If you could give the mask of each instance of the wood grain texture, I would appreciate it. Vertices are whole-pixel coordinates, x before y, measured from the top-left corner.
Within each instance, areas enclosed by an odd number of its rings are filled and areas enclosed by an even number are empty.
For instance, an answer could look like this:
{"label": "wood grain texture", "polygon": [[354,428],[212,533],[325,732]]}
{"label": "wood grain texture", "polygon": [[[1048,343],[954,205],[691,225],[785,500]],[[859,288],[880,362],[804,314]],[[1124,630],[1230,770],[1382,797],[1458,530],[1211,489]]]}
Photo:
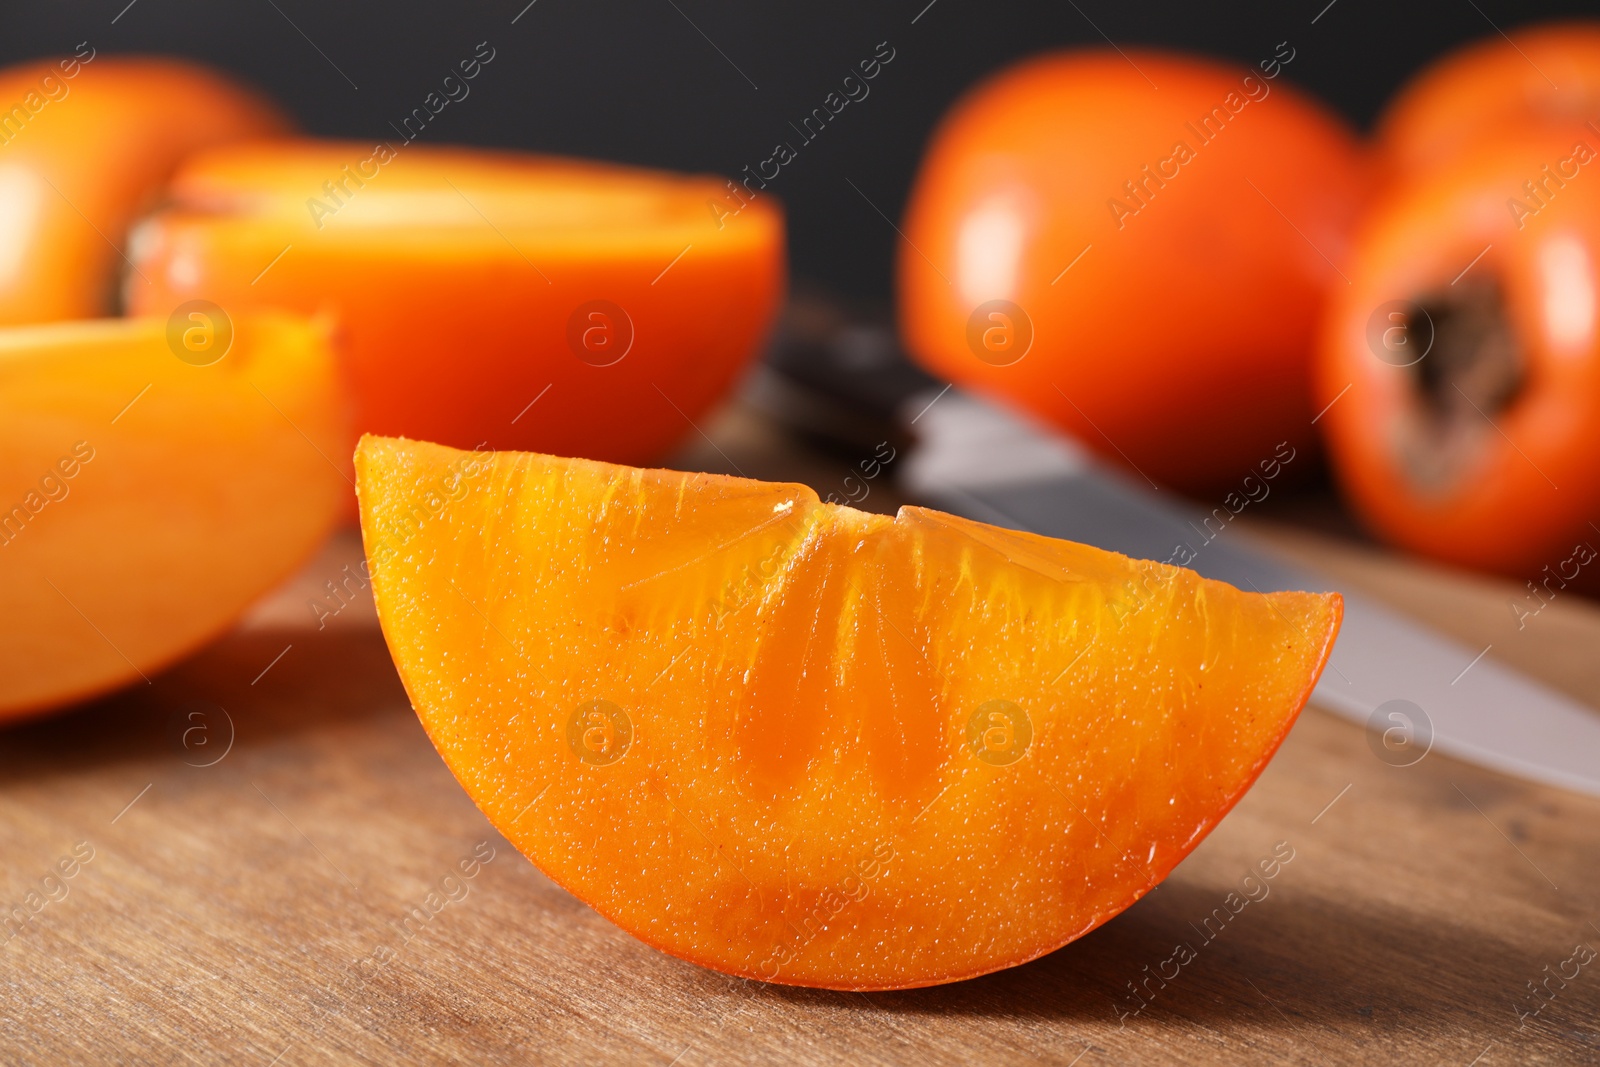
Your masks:
{"label": "wood grain texture", "polygon": [[[930,990],[864,995],[801,990],[731,980],[648,949],[548,882],[486,823],[446,771],[407,706],[366,599],[357,596],[319,631],[307,602],[357,554],[347,534],[234,634],[151,684],[63,716],[0,732],[0,908],[30,915],[0,947],[0,1063],[610,1063],[707,1064],[1230,1063],[1600,1063],[1600,959],[1545,997],[1529,995],[1583,943],[1600,949],[1600,802],[1522,783],[1432,755],[1405,769],[1380,762],[1361,728],[1310,709],[1253,791],[1162,887],[1107,926],[1042,960],[985,978]],[[1300,531],[1257,528],[1286,549],[1587,701],[1600,705],[1600,609],[1572,597],[1516,631],[1509,584],[1457,576]],[[826,494],[847,468],[800,452],[737,409],[682,464],[808,482]],[[1262,898],[1247,904],[1209,940],[1198,927],[1280,841],[1295,851]],[[1128,987],[1160,968],[1182,941],[1197,954],[1138,1011]],[[84,841],[94,856],[62,880],[55,865]],[[892,511],[893,491],[876,483],[867,505]]]}

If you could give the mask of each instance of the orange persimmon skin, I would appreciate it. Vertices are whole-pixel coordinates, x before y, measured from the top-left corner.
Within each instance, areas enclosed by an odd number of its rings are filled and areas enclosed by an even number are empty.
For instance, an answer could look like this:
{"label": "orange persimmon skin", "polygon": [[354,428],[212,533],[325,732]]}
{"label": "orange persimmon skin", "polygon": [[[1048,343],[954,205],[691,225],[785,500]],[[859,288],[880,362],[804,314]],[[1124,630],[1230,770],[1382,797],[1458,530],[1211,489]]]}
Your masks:
{"label": "orange persimmon skin", "polygon": [[[288,120],[271,102],[205,67],[175,59],[96,56],[86,63],[76,58],[29,63],[0,72],[0,109],[6,137],[0,148],[0,323],[42,322],[102,316],[115,308],[118,279],[127,268],[121,254],[132,221],[154,204],[173,169],[192,151],[233,140],[280,136],[291,128]],[[32,112],[28,101],[49,101]]]}
{"label": "orange persimmon skin", "polygon": [[[1157,481],[1196,492],[1234,483],[1286,440],[1299,449],[1313,443],[1310,360],[1315,321],[1329,286],[1344,286],[1337,270],[1365,190],[1364,156],[1344,124],[1281,81],[1204,60],[1147,52],[1082,51],[1050,55],[1020,64],[977,88],[954,108],[932,140],[911,197],[899,259],[899,318],[909,349],[929,371],[1020,406]],[[981,360],[970,333],[977,309],[989,300],[1010,300],[1032,321],[1032,347],[1016,362]],[[1220,125],[1197,128],[1217,107],[1227,119]],[[1136,201],[1124,183],[1143,183]]]}
{"label": "orange persimmon skin", "polygon": [[760,197],[726,218],[710,208],[730,196],[723,180],[508,153],[402,145],[383,159],[371,145],[292,142],[246,146],[202,155],[185,166],[173,183],[170,206],[147,221],[136,238],[135,263],[154,284],[129,290],[133,306],[157,314],[193,297],[208,299],[230,311],[265,306],[332,313],[341,326],[358,431],[409,435],[466,447],[542,449],[636,463],[658,456],[694,432],[694,424],[728,389],[764,339],[784,289],[783,219],[773,199]]}
{"label": "orange persimmon skin", "polygon": [[1578,123],[1600,119],[1600,21],[1572,20],[1514,30],[1509,37],[1490,36],[1451,53],[1425,69],[1402,88],[1385,110],[1378,127],[1377,146],[1385,170],[1393,178],[1446,165],[1477,139],[1507,125],[1525,121]]}
{"label": "orange persimmon skin", "polygon": [[367,436],[355,456],[363,533],[382,630],[414,707],[445,762],[492,823],[553,880],[643,941],[706,967],[764,981],[855,990],[931,986],[1026,962],[1088,932],[1145,895],[1216,825],[1262,771],[1316,684],[1342,617],[1338,594],[1247,593],[1177,568],[907,506],[894,518],[823,503],[809,487],[506,452],[492,455]]}
{"label": "orange persimmon skin", "polygon": [[[1332,405],[1319,425],[1340,486],[1365,521],[1387,540],[1450,563],[1529,578],[1571,556],[1574,542],[1594,537],[1589,524],[1600,508],[1600,338],[1595,325],[1600,298],[1600,140],[1584,123],[1526,123],[1466,147],[1450,167],[1423,173],[1389,191],[1373,209],[1359,238],[1349,273],[1354,284],[1338,293],[1326,323],[1318,360],[1319,402]],[[1523,368],[1524,382],[1503,411],[1484,412],[1470,440],[1454,453],[1454,473],[1445,479],[1424,478],[1406,459],[1407,425],[1418,406],[1417,371],[1379,350],[1386,322],[1372,325],[1386,303],[1451,295],[1494,280]],[[1392,320],[1411,332],[1394,336],[1403,343],[1425,344],[1430,330],[1407,319]],[[1549,195],[1534,200],[1523,184],[1543,180]]]}

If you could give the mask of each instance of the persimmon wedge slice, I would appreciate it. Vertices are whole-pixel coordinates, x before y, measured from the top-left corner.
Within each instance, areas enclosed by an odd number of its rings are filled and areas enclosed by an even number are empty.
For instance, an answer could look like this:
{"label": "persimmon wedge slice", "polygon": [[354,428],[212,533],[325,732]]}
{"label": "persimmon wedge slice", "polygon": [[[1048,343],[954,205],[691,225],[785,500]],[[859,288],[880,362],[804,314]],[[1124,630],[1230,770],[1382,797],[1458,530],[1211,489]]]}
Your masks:
{"label": "persimmon wedge slice", "polygon": [[464,453],[424,442],[365,437],[356,456],[362,522],[383,630],[415,708],[445,760],[490,821],[549,876],[641,940],[724,973],[792,984],[863,990],[935,985],[1018,964],[1059,947],[1114,916],[1158,883],[1226,813],[1261,771],[1306,701],[1331,647],[1343,608],[1337,594],[1250,594],[1172,567],[907,506],[893,518],[822,503],[810,488],[517,453]]}
{"label": "persimmon wedge slice", "polygon": [[281,316],[237,319],[228,325],[202,316],[171,331],[164,320],[108,320],[0,330],[0,722],[140,682],[218,634],[306,559],[335,522],[349,488],[325,454],[347,433],[325,328],[314,322]]}

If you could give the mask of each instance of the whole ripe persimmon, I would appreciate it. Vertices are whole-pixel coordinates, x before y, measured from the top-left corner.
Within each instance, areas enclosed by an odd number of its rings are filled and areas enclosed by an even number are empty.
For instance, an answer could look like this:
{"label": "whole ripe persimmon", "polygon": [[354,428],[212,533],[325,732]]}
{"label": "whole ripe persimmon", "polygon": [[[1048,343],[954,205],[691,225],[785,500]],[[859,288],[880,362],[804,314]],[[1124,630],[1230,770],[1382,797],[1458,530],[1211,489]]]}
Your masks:
{"label": "whole ripe persimmon", "polygon": [[1353,284],[1337,291],[1321,343],[1318,370],[1319,403],[1330,406],[1320,425],[1338,479],[1355,508],[1376,531],[1399,545],[1457,564],[1529,578],[1572,557],[1575,541],[1592,539],[1600,511],[1600,138],[1587,124],[1568,121],[1510,126],[1465,148],[1450,167],[1419,174],[1386,193],[1363,226],[1349,271]]}
{"label": "whole ripe persimmon", "polygon": [[1516,123],[1600,120],[1600,20],[1569,20],[1519,29],[1506,36],[1492,36],[1453,52],[1416,75],[1388,104],[1379,122],[1377,141],[1386,172],[1394,176],[1445,166],[1476,139],[1503,126]]}
{"label": "whole ripe persimmon", "polygon": [[195,156],[176,174],[165,206],[136,235],[133,263],[152,284],[130,283],[129,303],[139,311],[162,315],[189,299],[209,299],[230,312],[265,307],[332,313],[341,326],[358,430],[438,440],[461,447],[534,448],[631,462],[654,458],[688,435],[758,350],[784,289],[783,217],[772,198],[755,196],[735,212],[725,180],[488,150],[299,141],[230,147]]}
{"label": "whole ripe persimmon", "polygon": [[[86,44],[72,57],[25,64],[0,71],[0,323],[24,323],[95,317],[114,311],[128,230],[135,219],[154,205],[174,167],[192,151],[231,140],[283,135],[291,127],[285,116],[265,99],[203,66],[175,59],[100,56]],[[131,285],[144,284],[136,273]]]}
{"label": "whole ripe persimmon", "polygon": [[558,883],[645,942],[708,967],[764,981],[848,989],[902,988],[948,982],[1025,962],[1087,933],[1151,890],[1218,823],[1263,769],[1313,690],[1343,611],[1338,594],[1248,593],[1178,568],[907,506],[891,518],[824,503],[806,486],[617,466],[535,454],[463,452],[424,442],[365,437],[355,457],[364,537],[383,632],[415,709],[446,763],[496,827]]}
{"label": "whole ripe persimmon", "polygon": [[1364,159],[1356,140],[1341,122],[1277,78],[1293,50],[1283,49],[1255,72],[1163,53],[1084,51],[1047,55],[1015,66],[974,90],[954,108],[933,137],[912,192],[899,259],[899,322],[911,353],[933,373],[1008,401],[1074,434],[1099,452],[1168,485],[1199,491],[1237,480],[1287,441],[1298,450],[1313,442],[1310,355],[1316,320],[1330,288],[1345,286],[1339,270],[1365,189]]}

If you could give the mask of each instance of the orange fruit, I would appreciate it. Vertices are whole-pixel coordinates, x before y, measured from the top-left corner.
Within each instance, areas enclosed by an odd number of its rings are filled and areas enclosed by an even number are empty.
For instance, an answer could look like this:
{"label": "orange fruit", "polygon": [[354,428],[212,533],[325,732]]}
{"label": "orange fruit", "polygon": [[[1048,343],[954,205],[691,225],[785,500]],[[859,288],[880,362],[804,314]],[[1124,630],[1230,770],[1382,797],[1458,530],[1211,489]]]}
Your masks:
{"label": "orange fruit", "polygon": [[1341,271],[1367,189],[1364,150],[1343,121],[1281,79],[1205,59],[1152,51],[1092,50],[1050,53],[1015,64],[971,90],[941,122],[929,143],[907,205],[898,255],[898,314],[908,351],[932,374],[1028,411],[1144,477],[1204,497],[1220,494],[1284,446],[1307,453],[1316,447],[1311,365],[1317,323],[1330,291],[1345,288]]}
{"label": "orange fruit", "polygon": [[784,288],[783,222],[774,199],[757,197],[735,215],[722,202],[732,197],[722,179],[495,151],[413,145],[294,141],[234,146],[192,157],[174,178],[168,204],[139,230],[131,259],[151,284],[129,283],[130,304],[136,311],[164,315],[183,300],[207,298],[231,312],[273,307],[334,315],[341,330],[358,431],[419,437],[463,447],[530,448],[632,463],[653,459],[693,432],[693,422],[724,395],[761,345]]}
{"label": "orange fruit", "polygon": [[[1531,574],[1547,585],[1528,584],[1528,596],[1574,578],[1600,511],[1600,329],[1594,312],[1600,298],[1600,181],[1600,140],[1586,123],[1527,119],[1463,145],[1450,164],[1397,180],[1371,210],[1357,239],[1349,273],[1353,284],[1332,294],[1317,365],[1324,441],[1338,481],[1353,511],[1384,540],[1457,566],[1497,572],[1526,582]],[[1538,196],[1521,187],[1544,168],[1551,178]]]}
{"label": "orange fruit", "polygon": [[[1391,178],[1403,178],[1453,165],[1464,152],[1482,139],[1515,132],[1529,125],[1564,125],[1575,127],[1600,118],[1600,20],[1572,19],[1516,28],[1509,35],[1493,34],[1450,52],[1424,69],[1397,92],[1380,117],[1375,143]],[[1518,196],[1522,180],[1548,181],[1538,169],[1519,178],[1506,195]]]}
{"label": "orange fruit", "polygon": [[[9,67],[0,74],[0,129],[0,323],[25,323],[88,318],[116,310],[118,282],[126,270],[127,232],[138,215],[154,207],[171,172],[190,152],[225,141],[285,134],[290,121],[267,100],[205,66],[170,58],[99,56],[86,42],[73,56]],[[132,273],[128,285],[143,288],[146,279]]]}
{"label": "orange fruit", "polygon": [[1338,595],[1248,594],[1177,568],[909,507],[891,518],[824,503],[806,486],[624,467],[524,453],[466,453],[427,443],[365,437],[356,455],[362,523],[383,630],[414,706],[446,762],[492,823],[552,878],[643,941],[709,968],[762,980],[845,989],[901,988],[952,981],[1023,962],[1063,945],[1117,914],[1159,882],[1229,810],[1266,764],[1311,692],[1340,622]]}
{"label": "orange fruit", "polygon": [[[238,320],[197,352],[200,333],[169,347],[169,326],[164,320],[108,320],[0,330],[0,721],[64,705],[149,677],[227,628],[257,599],[302,565],[335,521],[349,488],[327,457],[345,432],[332,355],[321,327],[303,320],[273,316]],[[184,330],[207,330],[184,319]]]}

